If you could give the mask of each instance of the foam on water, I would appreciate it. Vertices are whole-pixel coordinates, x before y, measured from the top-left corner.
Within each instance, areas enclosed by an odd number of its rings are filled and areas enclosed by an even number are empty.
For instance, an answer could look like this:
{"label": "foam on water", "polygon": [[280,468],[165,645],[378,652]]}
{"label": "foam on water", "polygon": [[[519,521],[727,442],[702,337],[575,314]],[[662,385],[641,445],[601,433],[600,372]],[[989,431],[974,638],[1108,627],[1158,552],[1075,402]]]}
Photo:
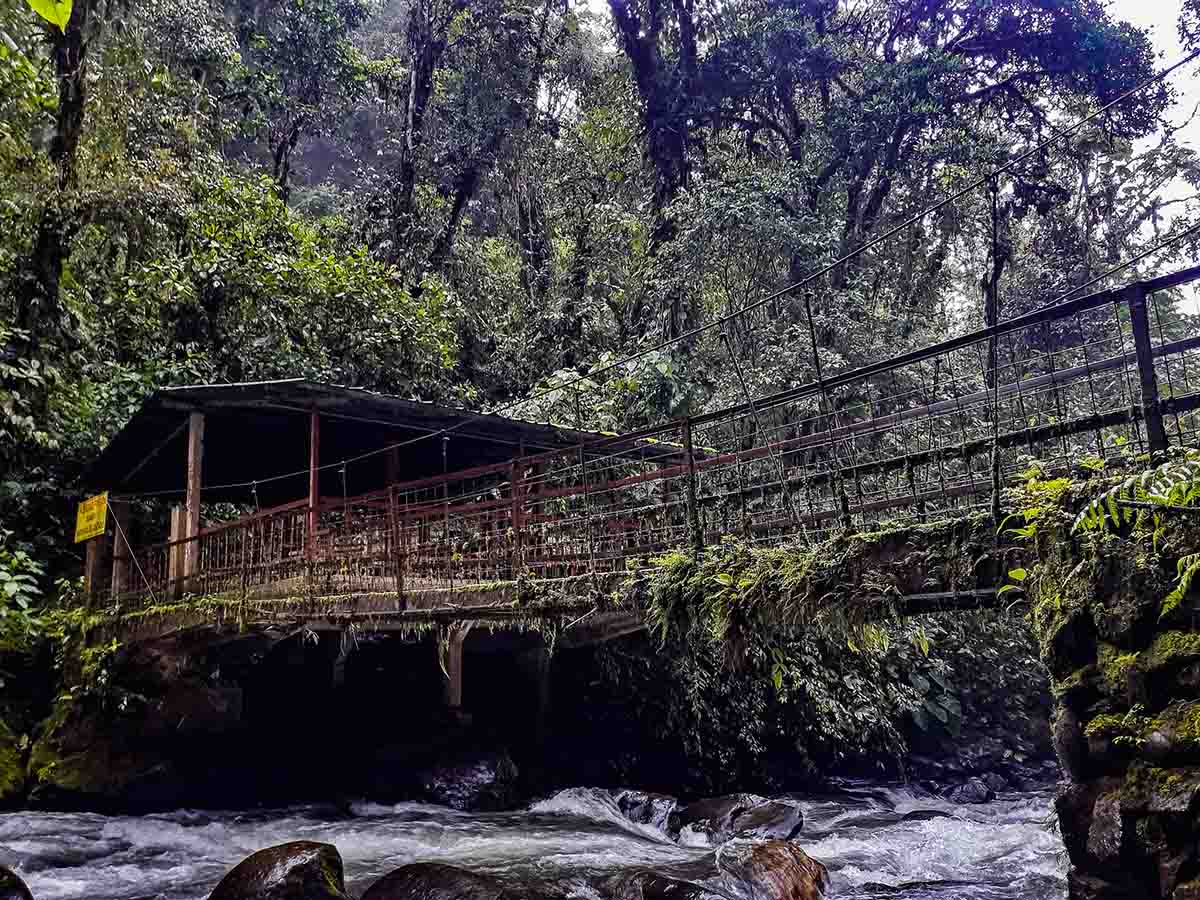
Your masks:
{"label": "foam on water", "polygon": [[[227,870],[255,850],[289,840],[307,839],[335,843],[344,858],[351,893],[360,894],[376,877],[415,860],[444,862],[518,881],[552,882],[568,896],[599,900],[593,886],[599,879],[639,867],[676,875],[712,856],[712,848],[681,846],[656,827],[627,821],[607,791],[574,787],[515,813],[471,814],[429,805],[358,803],[345,810],[315,807],[216,813],[190,811],[135,817],[23,812],[0,815],[0,863],[13,866],[27,880],[37,900],[197,900],[204,897]],[[888,886],[890,896],[971,900],[1061,900],[1065,895],[1065,868],[1059,839],[1047,827],[1049,796],[1013,796],[980,807],[963,807],[893,789],[866,788],[803,801],[808,824],[798,839],[810,853],[830,866],[833,897],[867,897]]]}

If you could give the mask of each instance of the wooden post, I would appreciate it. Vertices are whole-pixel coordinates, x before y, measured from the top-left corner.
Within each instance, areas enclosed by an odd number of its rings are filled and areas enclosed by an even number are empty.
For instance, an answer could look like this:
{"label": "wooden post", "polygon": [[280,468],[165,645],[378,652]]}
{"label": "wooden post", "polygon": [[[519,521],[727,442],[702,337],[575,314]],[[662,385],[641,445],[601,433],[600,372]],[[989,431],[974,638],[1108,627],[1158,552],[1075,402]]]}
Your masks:
{"label": "wooden post", "polygon": [[511,463],[511,521],[514,537],[513,542],[512,577],[517,578],[523,570],[522,559],[523,525],[524,521],[523,508],[524,498],[523,493],[524,465],[522,456]]}
{"label": "wooden post", "polygon": [[318,414],[314,409],[310,414],[309,469],[309,497],[307,517],[306,554],[310,563],[316,558],[316,540],[318,524],[319,490],[319,449],[320,423]]}
{"label": "wooden post", "polygon": [[168,572],[169,592],[176,599],[183,593],[183,580],[182,576],[184,565],[183,551],[184,545],[180,542],[183,536],[185,528],[185,508],[179,504],[174,504],[170,511],[170,523],[168,553]]}
{"label": "wooden post", "polygon": [[401,481],[401,460],[399,447],[391,447],[387,452],[385,456],[385,482],[389,485],[394,484]]}
{"label": "wooden post", "polygon": [[391,550],[396,588],[396,610],[401,611],[405,608],[404,591],[404,531],[398,508],[398,502],[395,489],[390,486],[388,490],[389,521],[391,536]]}
{"label": "wooden post", "polygon": [[687,504],[687,522],[690,542],[695,553],[699,556],[703,548],[703,536],[701,532],[698,513],[696,486],[696,475],[693,445],[692,423],[690,417],[684,420],[683,427],[683,435],[687,466],[686,500]]}
{"label": "wooden post", "polygon": [[132,558],[132,550],[128,541],[128,534],[130,515],[130,507],[128,503],[119,501],[111,501],[109,507],[113,515],[114,523],[114,547],[112,577],[112,595],[118,597],[130,588],[130,577]]}
{"label": "wooden post", "polygon": [[87,541],[85,547],[84,586],[89,605],[93,605],[99,598],[103,581],[103,569],[109,543],[107,534],[101,534]]}
{"label": "wooden post", "polygon": [[447,626],[444,663],[446,679],[444,697],[446,706],[455,711],[461,710],[463,693],[463,646],[470,625],[454,624]]}
{"label": "wooden post", "polygon": [[1152,453],[1164,453],[1167,448],[1167,439],[1158,395],[1145,293],[1140,284],[1134,284],[1125,289],[1131,320],[1141,391],[1142,415],[1146,425],[1149,448]]}
{"label": "wooden post", "polygon": [[182,537],[188,540],[184,547],[182,576],[191,588],[191,582],[199,572],[200,552],[199,542],[201,485],[205,417],[203,413],[193,412],[189,416],[186,497],[186,513]]}

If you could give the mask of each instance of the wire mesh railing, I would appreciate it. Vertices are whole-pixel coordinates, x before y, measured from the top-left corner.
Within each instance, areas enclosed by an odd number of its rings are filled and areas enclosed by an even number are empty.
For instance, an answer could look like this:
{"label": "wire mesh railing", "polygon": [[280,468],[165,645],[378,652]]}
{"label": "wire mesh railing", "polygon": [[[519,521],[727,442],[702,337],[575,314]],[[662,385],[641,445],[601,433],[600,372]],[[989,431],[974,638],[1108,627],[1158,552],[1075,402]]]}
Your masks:
{"label": "wire mesh railing", "polygon": [[294,503],[201,530],[196,537],[133,551],[138,577],[113,589],[124,596],[232,593],[245,597],[386,595],[402,610],[419,594],[473,591],[524,579],[550,581],[620,573],[672,548],[709,546],[731,535],[761,545],[816,539],[836,529],[869,529],[890,518],[917,520],[998,509],[999,489],[1033,457],[1048,467],[1099,466],[1114,457],[1195,442],[1200,404],[1200,336],[1161,292],[1200,279],[1200,267],[1062,303],[901,356],[708,414],[569,448],[386,487],[369,494]]}

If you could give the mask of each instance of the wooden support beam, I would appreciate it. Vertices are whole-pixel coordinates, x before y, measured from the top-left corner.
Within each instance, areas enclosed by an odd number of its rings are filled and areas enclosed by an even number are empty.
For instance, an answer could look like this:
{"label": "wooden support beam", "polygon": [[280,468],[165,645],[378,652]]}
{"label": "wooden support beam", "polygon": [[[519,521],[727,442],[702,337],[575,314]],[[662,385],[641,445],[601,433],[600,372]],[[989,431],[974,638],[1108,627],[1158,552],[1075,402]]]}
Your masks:
{"label": "wooden support beam", "polygon": [[306,544],[307,559],[313,561],[316,555],[316,541],[320,500],[319,489],[319,456],[320,420],[319,415],[314,409],[310,414],[309,465],[309,493]]}
{"label": "wooden support beam", "polygon": [[199,553],[200,511],[205,418],[203,413],[193,412],[189,414],[188,431],[188,448],[184,530],[182,535],[187,541],[184,547],[183,566],[182,575],[185,580],[193,578],[199,571]]}
{"label": "wooden support beam", "polygon": [[132,549],[128,541],[128,535],[130,519],[130,505],[125,501],[110,501],[109,507],[114,521],[114,546],[112,576],[112,593],[115,598],[131,588],[132,557]]}
{"label": "wooden support beam", "polygon": [[443,646],[444,655],[443,662],[446,680],[444,688],[445,705],[450,709],[456,711],[461,710],[463,695],[463,645],[470,628],[470,623],[457,623],[447,626]]}
{"label": "wooden support beam", "polygon": [[85,543],[84,589],[90,605],[99,599],[104,581],[103,570],[107,561],[109,544],[109,536],[105,533],[92,538]]}
{"label": "wooden support beam", "polygon": [[167,551],[168,555],[168,573],[169,591],[173,597],[178,598],[183,593],[184,545],[182,541],[185,528],[185,509],[183,505],[175,504],[171,506],[170,515],[169,540]]}

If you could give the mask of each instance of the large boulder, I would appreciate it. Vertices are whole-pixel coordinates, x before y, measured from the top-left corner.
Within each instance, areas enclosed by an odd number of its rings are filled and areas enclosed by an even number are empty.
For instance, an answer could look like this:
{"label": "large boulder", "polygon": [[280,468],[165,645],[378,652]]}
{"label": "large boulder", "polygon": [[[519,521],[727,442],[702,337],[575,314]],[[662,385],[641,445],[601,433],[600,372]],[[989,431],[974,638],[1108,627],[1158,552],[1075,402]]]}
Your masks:
{"label": "large boulder", "polygon": [[675,798],[668,795],[635,790],[623,790],[616,793],[614,798],[622,814],[635,823],[651,825],[666,830],[672,813],[677,809],[678,802]]}
{"label": "large boulder", "polygon": [[0,900],[33,900],[30,890],[21,878],[10,869],[4,866],[0,866]]}
{"label": "large boulder", "polygon": [[732,825],[734,837],[763,840],[776,839],[788,840],[794,837],[801,831],[803,824],[803,810],[799,803],[788,799],[773,799],[753,806],[734,818]]}
{"label": "large boulder", "polygon": [[362,900],[515,900],[495,878],[449,865],[433,863],[417,863],[404,866],[385,875],[375,882],[363,895]]}
{"label": "large boulder", "polygon": [[295,841],[260,850],[245,859],[226,874],[211,894],[209,900],[346,900],[342,859],[336,848],[329,844],[306,841]]}
{"label": "large boulder", "polygon": [[683,844],[718,844],[736,837],[761,839],[789,839],[799,832],[803,823],[802,809],[798,803],[785,799],[771,800],[752,794],[741,793],[699,800],[677,809],[669,815],[668,831]]}
{"label": "large boulder", "polygon": [[802,848],[794,842],[783,840],[772,840],[763,842],[732,842],[723,846],[717,855],[717,865],[723,875],[741,883],[755,900],[821,900],[828,883],[828,873],[824,865],[808,856]]}
{"label": "large boulder", "polygon": [[678,808],[669,815],[668,831],[685,844],[715,844],[729,839],[734,834],[734,819],[753,808],[767,802],[765,798],[751,794],[740,793],[698,800]]}
{"label": "large boulder", "polygon": [[493,811],[513,808],[520,805],[521,799],[517,784],[518,770],[511,758],[504,752],[487,752],[461,755],[427,769],[417,777],[421,792],[428,801],[464,811]]}

